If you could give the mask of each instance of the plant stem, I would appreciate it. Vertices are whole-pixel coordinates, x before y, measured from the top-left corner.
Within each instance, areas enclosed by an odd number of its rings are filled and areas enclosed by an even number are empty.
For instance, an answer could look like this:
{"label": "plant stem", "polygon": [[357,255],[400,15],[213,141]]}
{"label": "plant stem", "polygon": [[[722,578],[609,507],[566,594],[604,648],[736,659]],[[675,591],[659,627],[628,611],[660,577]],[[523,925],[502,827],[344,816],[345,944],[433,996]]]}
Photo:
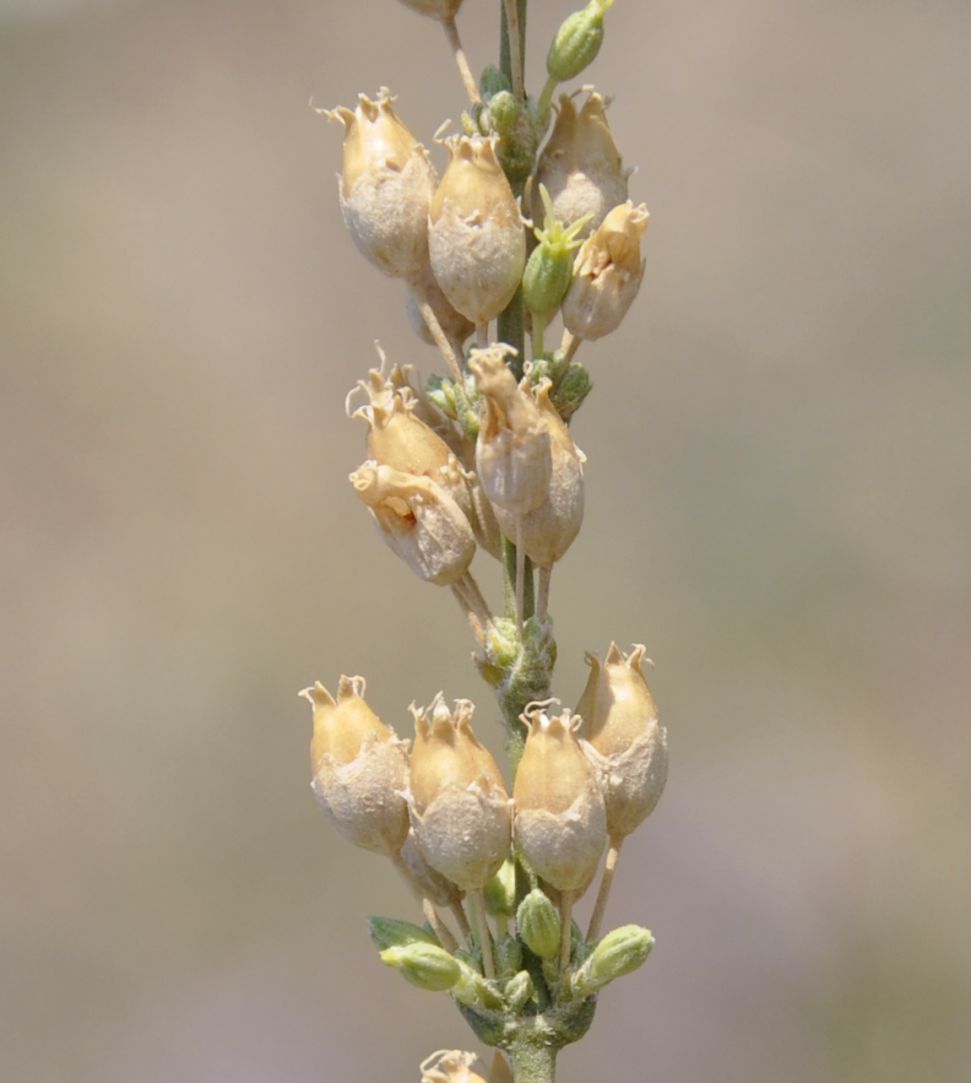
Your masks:
{"label": "plant stem", "polygon": [[592,913],[586,939],[592,940],[598,937],[616,870],[617,863],[623,839],[621,836],[611,836],[603,874],[594,909]]}
{"label": "plant stem", "polygon": [[479,91],[474,77],[471,71],[462,45],[454,16],[441,21],[450,46],[461,78],[470,102],[474,105],[480,101]]}
{"label": "plant stem", "polygon": [[526,1035],[517,1040],[510,1051],[515,1083],[554,1083],[557,1049],[551,1045],[540,1042],[526,1040]]}
{"label": "plant stem", "polygon": [[512,7],[510,0],[500,0],[501,21],[500,32],[500,67],[514,88],[524,88],[524,68],[527,0],[515,0],[516,9],[514,15],[518,31],[518,56],[515,60],[510,45],[509,23],[507,19],[507,6]]}

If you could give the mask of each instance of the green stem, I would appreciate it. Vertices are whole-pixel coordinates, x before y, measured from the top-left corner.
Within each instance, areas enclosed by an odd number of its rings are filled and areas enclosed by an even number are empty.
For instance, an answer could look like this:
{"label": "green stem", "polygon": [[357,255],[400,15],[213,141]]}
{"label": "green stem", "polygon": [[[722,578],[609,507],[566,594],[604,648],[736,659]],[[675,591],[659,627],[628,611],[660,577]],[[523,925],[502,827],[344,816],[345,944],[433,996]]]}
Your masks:
{"label": "green stem", "polygon": [[537,113],[542,123],[548,122],[548,116],[553,97],[558,85],[558,81],[552,76],[549,77],[541,92],[537,105]]}
{"label": "green stem", "polygon": [[510,1051],[515,1083],[554,1083],[557,1049],[547,1044],[528,1040],[531,1035],[526,1034],[517,1040]]}
{"label": "green stem", "polygon": [[509,80],[512,86],[524,86],[524,67],[526,28],[527,0],[517,0],[517,7],[519,38],[519,53],[520,69],[518,74],[514,75],[513,68],[513,60],[510,48],[509,30],[506,15],[506,0],[500,0],[501,23],[500,28],[500,67]]}

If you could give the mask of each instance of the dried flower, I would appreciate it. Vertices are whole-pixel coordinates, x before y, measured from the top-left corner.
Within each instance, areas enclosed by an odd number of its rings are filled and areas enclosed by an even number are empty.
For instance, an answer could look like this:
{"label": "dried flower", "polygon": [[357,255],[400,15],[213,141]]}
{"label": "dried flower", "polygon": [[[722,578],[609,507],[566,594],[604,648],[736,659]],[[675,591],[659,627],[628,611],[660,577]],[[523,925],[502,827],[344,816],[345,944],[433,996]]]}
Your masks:
{"label": "dried flower", "polygon": [[561,96],[557,118],[551,135],[540,157],[532,190],[532,212],[535,219],[540,220],[545,212],[540,193],[541,185],[549,191],[554,216],[569,226],[588,215],[590,220],[582,228],[583,236],[594,230],[603,222],[610,209],[627,200],[630,170],[624,168],[606,118],[606,103],[600,94],[592,91],[578,113],[570,96]]}
{"label": "dried flower", "polygon": [[417,730],[410,762],[410,812],[416,839],[425,858],[432,867],[464,890],[481,889],[502,864],[508,852],[510,839],[510,807],[502,777],[491,754],[475,737],[470,722],[475,707],[468,700],[457,700],[452,712],[439,692],[428,708],[411,707]]}
{"label": "dried flower", "polygon": [[615,330],[624,317],[639,289],[645,266],[640,253],[640,243],[648,224],[649,215],[644,204],[636,207],[629,200],[611,210],[598,228],[582,245],[574,262],[573,281],[561,307],[564,326],[575,336],[582,339],[597,339]]}
{"label": "dried flower", "polygon": [[592,670],[577,709],[584,719],[580,732],[595,752],[594,760],[601,766],[608,827],[611,837],[622,838],[631,833],[653,810],[659,800],[667,778],[668,758],[665,728],[659,724],[656,705],[643,674],[644,645],[635,645],[629,655],[624,655],[615,643],[611,643],[604,662],[587,653],[586,659]]}
{"label": "dried flower", "polygon": [[344,126],[343,171],[339,186],[340,202],[346,224],[356,245],[364,255],[384,272],[394,277],[416,279],[427,260],[427,214],[435,183],[435,173],[424,147],[418,143],[394,111],[389,90],[382,87],[376,102],[361,94],[355,111],[342,107],[325,112],[326,117]]}
{"label": "dried flower", "polygon": [[452,585],[459,581],[467,571],[475,552],[475,539],[468,519],[460,506],[440,484],[426,477],[409,474],[370,460],[349,476],[358,497],[369,506],[384,541],[420,578],[438,585]]}
{"label": "dried flower", "polygon": [[388,855],[399,852],[408,831],[408,813],[403,795],[408,775],[406,747],[364,701],[365,678],[340,676],[336,701],[319,681],[300,693],[313,707],[313,735],[311,746],[312,787],[320,806],[341,835],[357,846]]}
{"label": "dried flower", "polygon": [[552,718],[541,708],[521,716],[529,731],[514,788],[514,830],[517,843],[536,872],[558,890],[582,893],[593,878],[607,839],[604,803],[594,768],[578,742],[577,732],[581,719],[567,710]]}
{"label": "dried flower", "polygon": [[429,250],[433,274],[452,306],[479,327],[494,318],[509,304],[519,285],[525,261],[525,234],[518,205],[496,156],[494,138],[460,136],[448,140],[449,163],[432,200],[429,216]]}
{"label": "dried flower", "polygon": [[456,1050],[443,1050],[432,1054],[419,1066],[422,1073],[421,1083],[513,1083],[513,1078],[501,1055],[497,1052],[490,1072],[482,1061],[475,1053]]}

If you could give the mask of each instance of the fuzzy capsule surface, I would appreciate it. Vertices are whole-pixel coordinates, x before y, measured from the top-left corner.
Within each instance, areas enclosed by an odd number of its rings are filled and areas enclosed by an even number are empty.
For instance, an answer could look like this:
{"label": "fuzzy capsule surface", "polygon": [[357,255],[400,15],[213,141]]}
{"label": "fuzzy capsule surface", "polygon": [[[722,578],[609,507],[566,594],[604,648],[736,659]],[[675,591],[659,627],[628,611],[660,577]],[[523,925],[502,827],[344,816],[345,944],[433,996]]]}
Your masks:
{"label": "fuzzy capsule surface", "polygon": [[373,712],[364,699],[365,683],[364,678],[341,676],[336,700],[319,681],[300,693],[313,707],[313,735],[311,743],[312,788],[322,810],[341,835],[357,846],[386,855],[398,853],[408,833],[407,805],[403,796],[408,776],[408,762],[405,746],[388,726]]}
{"label": "fuzzy capsule surface", "polygon": [[526,243],[524,227],[517,202],[496,155],[494,138],[459,136],[447,141],[449,162],[431,201],[428,230],[429,252],[433,274],[451,305],[474,324],[482,325],[500,314],[511,301],[521,279],[526,257]]}
{"label": "fuzzy capsule surface", "polygon": [[446,337],[457,353],[461,353],[463,345],[475,330],[472,322],[456,310],[442,291],[432,272],[430,262],[423,265],[418,279],[407,286],[406,301],[406,313],[413,329],[424,342],[432,346],[437,345],[421,309],[422,302],[427,302]]}
{"label": "fuzzy capsule surface", "polygon": [[340,203],[346,226],[361,253],[387,275],[412,280],[418,278],[427,259],[427,215],[436,180],[426,149],[418,142],[397,115],[392,105],[393,99],[387,88],[382,88],[375,102],[362,93],[354,111],[342,106],[324,114],[344,128],[343,168],[339,183]]}
{"label": "fuzzy capsule surface", "polygon": [[558,890],[582,893],[594,876],[607,840],[606,816],[603,798],[595,769],[578,741],[577,732],[581,719],[567,711],[551,718],[544,710],[536,710],[522,717],[529,729],[514,788],[514,830],[517,843],[536,872]]}
{"label": "fuzzy capsule surface", "polygon": [[573,279],[562,305],[562,318],[567,330],[580,339],[594,340],[610,333],[618,327],[638,292],[643,277],[645,264],[641,257],[641,241],[648,225],[649,213],[643,204],[637,207],[629,201],[611,209],[596,231],[589,236],[577,253],[573,271]]}
{"label": "fuzzy capsule surface", "polygon": [[401,850],[402,863],[408,879],[424,898],[428,899],[437,906],[449,907],[461,902],[463,893],[456,885],[432,868],[425,859],[417,843],[413,829],[410,829]]}
{"label": "fuzzy capsule surface", "polygon": [[474,707],[468,700],[458,700],[450,711],[440,692],[427,708],[411,707],[417,731],[410,759],[410,814],[416,841],[429,865],[464,890],[481,889],[501,866],[510,848],[511,814],[504,782],[491,753],[478,741],[470,725]]}
{"label": "fuzzy capsule surface", "polygon": [[532,212],[535,220],[541,220],[545,210],[540,194],[540,184],[548,190],[556,219],[569,225],[589,215],[589,220],[583,228],[583,236],[600,226],[610,209],[628,200],[628,181],[631,170],[624,168],[607,121],[605,99],[593,90],[578,112],[571,97],[561,96],[555,126],[537,164],[536,180],[532,187]]}
{"label": "fuzzy capsule surface", "polygon": [[438,585],[451,585],[459,581],[467,571],[475,552],[475,537],[465,512],[444,487],[428,477],[409,474],[370,460],[350,475],[350,481],[360,499],[369,507],[383,540],[420,578]]}
{"label": "fuzzy capsule surface", "polygon": [[524,551],[538,566],[549,567],[563,556],[578,533],[583,519],[583,453],[577,448],[568,429],[550,399],[550,381],[532,385],[525,379],[517,384],[499,350],[474,351],[470,364],[486,406],[476,444],[476,467],[483,489],[492,505],[500,530],[511,541],[522,544]]}
{"label": "fuzzy capsule surface", "polygon": [[583,718],[580,734],[593,750],[593,758],[601,769],[609,834],[620,839],[631,833],[655,808],[667,780],[668,756],[666,729],[660,724],[656,705],[643,673],[644,645],[636,645],[627,656],[616,645],[612,642],[603,663],[591,654],[586,655],[591,672],[577,709]]}

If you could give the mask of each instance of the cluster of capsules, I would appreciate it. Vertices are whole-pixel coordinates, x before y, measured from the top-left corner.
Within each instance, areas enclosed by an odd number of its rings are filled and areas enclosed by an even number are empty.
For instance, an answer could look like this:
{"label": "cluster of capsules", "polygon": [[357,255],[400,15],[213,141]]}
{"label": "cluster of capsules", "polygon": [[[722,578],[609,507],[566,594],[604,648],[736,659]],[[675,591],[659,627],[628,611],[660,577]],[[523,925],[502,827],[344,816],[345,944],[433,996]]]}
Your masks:
{"label": "cluster of capsules", "polygon": [[[483,1041],[508,1048],[523,1019],[560,1029],[550,1042],[574,1040],[589,1023],[596,994],[609,981],[641,965],[654,942],[649,930],[630,925],[599,935],[621,843],[655,807],[667,774],[666,737],[643,673],[644,647],[586,657],[593,670],[575,712],[553,710],[548,681],[555,654],[548,612],[551,571],[572,544],[583,520],[583,456],[569,425],[590,389],[589,375],[575,356],[582,343],[617,329],[641,286],[648,211],[628,198],[628,176],[608,125],[605,99],[590,86],[552,102],[557,88],[583,71],[601,48],[604,15],[614,0],[593,0],[562,23],[548,52],[546,86],[535,100],[524,93],[520,58],[513,57],[511,77],[489,67],[476,84],[461,50],[455,19],[461,0],[403,0],[409,6],[440,21],[453,45],[469,98],[460,134],[441,140],[448,157],[440,178],[428,152],[400,119],[390,91],[323,113],[343,128],[343,169],[338,179],[341,210],[355,244],[373,265],[404,284],[410,321],[422,339],[437,348],[447,371],[420,384],[409,367],[382,361],[348,395],[348,413],[367,422],[366,460],[349,478],[388,546],[423,580],[451,588],[477,640],[479,672],[497,689],[504,712],[525,737],[511,793],[496,762],[472,730],[473,703],[436,697],[426,708],[411,707],[416,732],[410,747],[367,706],[364,678],[341,676],[335,697],[319,682],[302,693],[313,707],[312,785],[323,811],[346,839],[391,858],[419,899],[426,924],[372,917],[369,927],[383,960],[420,988],[449,992]],[[425,1083],[504,1083],[513,1077],[500,1055],[489,1070],[472,1053],[440,1051],[421,1066]],[[512,587],[502,616],[494,615],[469,567],[478,551],[502,562]],[[602,882],[585,936],[572,919],[573,906],[593,882],[606,850]],[[558,349],[546,348],[549,326],[558,315],[563,325]],[[515,3],[504,3],[515,54]],[[521,675],[540,673],[534,690]]]}
{"label": "cluster of capsules", "polygon": [[[576,711],[551,712],[549,703],[530,705],[521,717],[528,733],[510,797],[499,766],[472,729],[473,703],[458,699],[451,708],[440,693],[427,707],[410,706],[416,730],[411,749],[366,703],[363,677],[341,677],[335,698],[319,682],[302,693],[313,707],[312,786],[324,813],[349,842],[389,857],[412,888],[427,920],[424,926],[389,918],[371,918],[369,929],[383,960],[420,988],[447,992],[468,1010],[486,1041],[509,1033],[509,1019],[561,1007],[573,1011],[611,981],[641,965],[654,942],[649,930],[628,924],[600,937],[604,908],[622,842],[654,809],[668,776],[666,734],[643,674],[644,648],[638,644],[627,655],[612,643],[603,661],[588,654],[591,671]],[[585,936],[572,919],[573,906],[593,881],[607,850],[600,891]]]}

